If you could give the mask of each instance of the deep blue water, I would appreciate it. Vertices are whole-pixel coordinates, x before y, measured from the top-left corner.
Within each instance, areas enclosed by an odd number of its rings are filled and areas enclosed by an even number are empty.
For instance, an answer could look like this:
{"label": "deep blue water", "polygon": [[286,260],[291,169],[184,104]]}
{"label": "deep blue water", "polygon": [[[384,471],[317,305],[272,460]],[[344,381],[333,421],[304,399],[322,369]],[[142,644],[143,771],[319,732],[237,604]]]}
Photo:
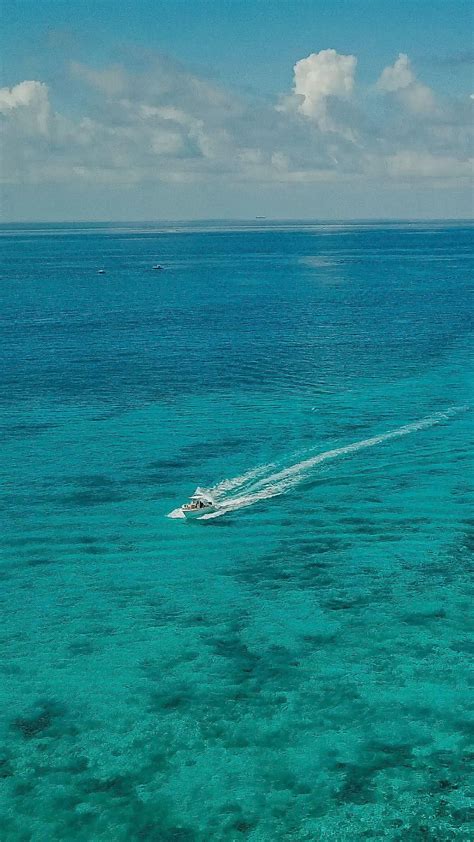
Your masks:
{"label": "deep blue water", "polygon": [[[0,831],[2,842],[158,840],[164,842],[385,839],[389,840],[473,840],[472,643],[474,516],[472,338],[472,227],[467,224],[173,224],[162,225],[3,226],[0,230],[2,252],[0,330],[1,491],[1,668]],[[199,484],[212,487],[228,511],[221,517],[192,524],[168,517]]]}

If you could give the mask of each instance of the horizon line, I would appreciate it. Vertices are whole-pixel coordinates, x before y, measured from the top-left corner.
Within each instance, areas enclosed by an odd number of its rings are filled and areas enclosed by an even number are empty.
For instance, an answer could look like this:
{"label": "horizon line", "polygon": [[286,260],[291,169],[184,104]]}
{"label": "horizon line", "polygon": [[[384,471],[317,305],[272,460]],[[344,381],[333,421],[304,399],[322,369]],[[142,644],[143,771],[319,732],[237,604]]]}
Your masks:
{"label": "horizon line", "polygon": [[124,219],[91,219],[87,218],[65,219],[35,219],[31,218],[0,220],[0,226],[28,224],[26,225],[49,225],[82,224],[107,225],[118,224],[125,225],[148,224],[163,224],[204,223],[208,222],[219,223],[247,223],[251,222],[260,223],[296,223],[345,224],[349,223],[398,222],[408,223],[427,222],[474,222],[474,216],[466,217],[398,217],[394,216],[366,217],[346,217],[342,218],[328,217],[300,217],[255,216],[251,217],[195,217]]}

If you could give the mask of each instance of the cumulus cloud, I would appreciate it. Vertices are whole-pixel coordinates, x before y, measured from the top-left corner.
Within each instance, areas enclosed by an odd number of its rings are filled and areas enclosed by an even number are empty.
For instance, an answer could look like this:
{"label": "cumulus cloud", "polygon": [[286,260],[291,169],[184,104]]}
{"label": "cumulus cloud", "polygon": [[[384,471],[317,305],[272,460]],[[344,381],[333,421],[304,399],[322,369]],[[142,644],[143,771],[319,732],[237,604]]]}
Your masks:
{"label": "cumulus cloud", "polygon": [[48,135],[51,113],[48,88],[44,83],[32,80],[26,80],[10,88],[6,87],[0,89],[0,113],[14,121],[21,123],[23,130],[30,132],[37,132],[43,135]]}
{"label": "cumulus cloud", "polygon": [[[82,86],[83,113],[66,115],[53,109],[47,84],[26,79],[13,87],[0,89],[0,127],[3,135],[2,176],[6,181],[50,181],[131,184],[154,180],[178,183],[206,181],[295,184],[382,178],[408,183],[412,179],[454,178],[464,183],[469,173],[472,101],[467,94],[462,103],[442,103],[427,86],[418,80],[405,53],[383,70],[375,87],[396,106],[389,114],[377,112],[382,98],[367,98],[355,85],[356,57],[327,49],[300,59],[293,68],[293,92],[275,104],[239,95],[168,60],[156,56],[140,72],[118,65],[96,69],[77,62],[70,65],[72,84]],[[406,120],[407,109],[417,120]]]}
{"label": "cumulus cloud", "polygon": [[339,55],[333,48],[312,54],[296,63],[294,69],[294,91],[297,96],[302,96],[302,101],[298,109],[307,116],[318,115],[328,96],[347,96],[351,94],[354,86],[354,76],[357,60],[353,55]]}
{"label": "cumulus cloud", "polygon": [[55,144],[55,136],[62,121],[56,120],[49,99],[49,91],[46,84],[33,80],[26,80],[10,88],[6,87],[0,89],[0,123],[1,153],[0,182],[15,183],[26,181],[35,181],[42,178],[42,161],[50,157]]}
{"label": "cumulus cloud", "polygon": [[278,107],[282,110],[296,110],[301,114],[316,121],[322,129],[330,130],[335,127],[328,114],[328,99],[332,97],[339,98],[347,98],[352,94],[354,87],[354,78],[357,61],[356,56],[339,54],[333,49],[326,49],[297,61],[294,67],[294,82],[292,95],[283,99]]}
{"label": "cumulus cloud", "polygon": [[377,82],[377,86],[380,91],[396,95],[401,103],[414,114],[433,114],[436,110],[436,101],[433,91],[427,86],[418,80],[412,69],[410,60],[406,54],[401,52],[393,65],[385,68]]}
{"label": "cumulus cloud", "polygon": [[415,76],[411,68],[409,59],[406,54],[400,53],[394,64],[385,68],[382,73],[377,83],[378,87],[382,90],[389,92],[393,92],[407,87],[415,81]]}

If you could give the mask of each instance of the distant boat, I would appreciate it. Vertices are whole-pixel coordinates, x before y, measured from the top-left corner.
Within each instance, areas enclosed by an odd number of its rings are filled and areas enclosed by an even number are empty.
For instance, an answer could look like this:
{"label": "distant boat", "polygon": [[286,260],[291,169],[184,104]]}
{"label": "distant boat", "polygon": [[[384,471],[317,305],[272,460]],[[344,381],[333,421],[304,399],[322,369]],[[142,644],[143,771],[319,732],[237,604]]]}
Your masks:
{"label": "distant boat", "polygon": [[100,274],[101,275],[106,273],[105,269],[102,268],[98,270],[97,274]]}
{"label": "distant boat", "polygon": [[161,265],[157,264],[152,267],[153,270],[160,271],[164,271],[165,269],[165,267]]}
{"label": "distant boat", "polygon": [[267,219],[267,217],[265,216],[256,216],[255,219]]}

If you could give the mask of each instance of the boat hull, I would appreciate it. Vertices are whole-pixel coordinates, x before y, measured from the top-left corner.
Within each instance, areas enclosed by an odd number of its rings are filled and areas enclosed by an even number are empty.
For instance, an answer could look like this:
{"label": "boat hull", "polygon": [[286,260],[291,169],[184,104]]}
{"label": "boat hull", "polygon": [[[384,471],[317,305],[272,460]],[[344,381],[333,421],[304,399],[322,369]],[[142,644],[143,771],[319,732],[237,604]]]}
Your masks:
{"label": "boat hull", "polygon": [[183,507],[182,510],[184,517],[189,520],[194,519],[198,519],[208,514],[212,513],[216,511],[216,506],[205,506],[207,507],[188,509]]}

